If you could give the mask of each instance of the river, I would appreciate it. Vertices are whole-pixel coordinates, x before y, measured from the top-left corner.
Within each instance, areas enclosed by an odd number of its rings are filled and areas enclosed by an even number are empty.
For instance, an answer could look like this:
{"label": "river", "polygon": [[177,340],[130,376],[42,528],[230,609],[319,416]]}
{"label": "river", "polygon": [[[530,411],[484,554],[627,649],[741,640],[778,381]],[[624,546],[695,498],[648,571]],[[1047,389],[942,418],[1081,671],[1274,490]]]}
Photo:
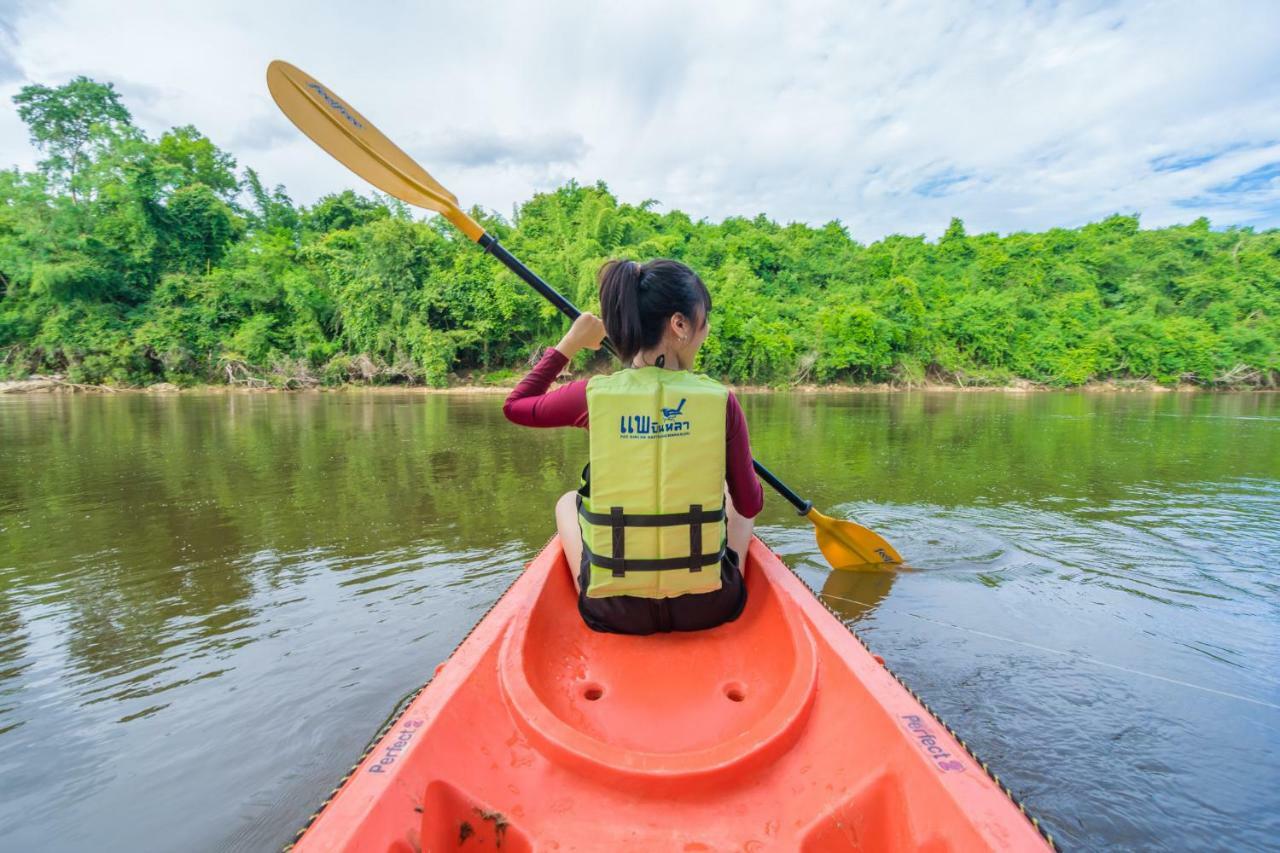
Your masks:
{"label": "river", "polygon": [[[499,397],[351,391],[339,393],[0,397],[0,846],[15,850],[277,849],[303,823],[402,698],[423,683],[552,533],[552,501],[575,483],[587,446],[581,431],[518,429],[502,419]],[[829,573],[807,525],[770,494],[757,531],[972,746],[1069,848],[1262,849],[1280,835],[1280,396],[1267,394],[867,393],[743,396],[757,456],[828,514],[857,518],[892,540],[911,565],[898,573]]]}

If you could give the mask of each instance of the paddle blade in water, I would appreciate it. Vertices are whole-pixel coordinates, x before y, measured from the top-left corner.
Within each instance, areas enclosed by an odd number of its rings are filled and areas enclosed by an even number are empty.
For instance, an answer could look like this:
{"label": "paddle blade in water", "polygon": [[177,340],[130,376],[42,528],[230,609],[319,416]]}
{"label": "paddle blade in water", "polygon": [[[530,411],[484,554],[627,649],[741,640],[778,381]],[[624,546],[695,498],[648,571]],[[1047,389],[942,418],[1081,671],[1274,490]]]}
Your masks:
{"label": "paddle blade in water", "polygon": [[268,65],[267,85],[278,106],[301,131],[348,168],[377,188],[410,204],[443,213],[472,240],[479,240],[485,232],[477,223],[459,209],[457,199],[408,155],[386,137],[366,118],[329,88],[289,63],[277,60]]}
{"label": "paddle blade in water", "polygon": [[813,523],[819,548],[832,568],[845,570],[902,563],[902,558],[895,548],[875,532],[852,521],[833,519],[810,508],[806,516]]}

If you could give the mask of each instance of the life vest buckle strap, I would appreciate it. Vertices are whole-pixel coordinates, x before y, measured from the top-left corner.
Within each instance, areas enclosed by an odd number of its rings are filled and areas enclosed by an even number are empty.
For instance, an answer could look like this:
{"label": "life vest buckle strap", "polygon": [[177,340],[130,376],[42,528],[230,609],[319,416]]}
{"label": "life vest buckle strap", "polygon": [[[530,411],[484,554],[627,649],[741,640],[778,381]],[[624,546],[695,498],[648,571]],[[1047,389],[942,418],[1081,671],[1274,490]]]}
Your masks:
{"label": "life vest buckle strap", "polygon": [[[702,552],[702,524],[695,521],[689,525],[690,550],[689,567],[691,572],[699,572],[703,569],[699,562]],[[702,507],[699,503],[690,506],[689,514],[692,519],[699,519],[702,515]]]}
{"label": "life vest buckle strap", "polygon": [[723,542],[717,552],[702,554],[692,561],[687,557],[656,558],[652,559],[638,558],[619,560],[593,553],[585,541],[584,550],[591,564],[610,571],[617,577],[619,572],[665,571],[676,570],[691,570],[691,562],[695,562],[699,568],[720,563],[726,552]]}
{"label": "life vest buckle strap", "polygon": [[[662,527],[692,525],[720,522],[726,519],[725,509],[723,505],[717,509],[709,511],[702,510],[700,506],[691,507],[690,511],[664,514],[622,514],[622,525],[630,527]],[[600,513],[589,511],[581,501],[578,508],[580,516],[590,524],[613,527],[615,524],[613,510],[619,508],[611,508],[610,513]]]}
{"label": "life vest buckle strap", "polygon": [[615,578],[624,576],[627,567],[625,557],[625,533],[626,517],[621,506],[612,506],[610,512],[608,521],[612,534],[612,558],[616,564],[612,571]]}

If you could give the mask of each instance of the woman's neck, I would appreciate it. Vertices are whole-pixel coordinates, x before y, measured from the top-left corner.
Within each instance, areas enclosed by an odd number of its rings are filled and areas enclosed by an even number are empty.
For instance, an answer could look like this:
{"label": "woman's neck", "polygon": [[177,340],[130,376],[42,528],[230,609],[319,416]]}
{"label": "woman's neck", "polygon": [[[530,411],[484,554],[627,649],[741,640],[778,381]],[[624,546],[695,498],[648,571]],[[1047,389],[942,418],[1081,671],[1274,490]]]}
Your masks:
{"label": "woman's neck", "polygon": [[688,369],[688,365],[683,364],[677,352],[663,344],[657,347],[638,353],[631,362],[631,367],[635,368],[646,367],[659,367],[672,370],[683,370]]}

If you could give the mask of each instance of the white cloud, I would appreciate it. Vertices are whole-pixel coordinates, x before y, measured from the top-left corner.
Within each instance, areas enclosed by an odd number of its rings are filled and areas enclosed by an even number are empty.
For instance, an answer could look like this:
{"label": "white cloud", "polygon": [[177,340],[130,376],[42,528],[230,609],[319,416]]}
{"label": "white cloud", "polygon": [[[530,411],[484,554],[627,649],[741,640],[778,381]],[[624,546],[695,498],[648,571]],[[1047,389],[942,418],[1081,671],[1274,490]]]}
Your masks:
{"label": "white cloud", "polygon": [[[818,224],[839,217],[859,240],[895,232],[940,235],[952,214],[964,218],[971,232],[1071,226],[1116,212],[1139,212],[1148,227],[1207,216],[1217,225],[1280,226],[1280,191],[1275,180],[1250,182],[1248,191],[1222,191],[1240,176],[1280,161],[1280,5],[1264,3],[1009,4],[967,10],[950,3],[824,4],[465,4],[428,8],[428,4],[142,3],[69,1],[0,11],[2,45],[0,95],[7,99],[25,82],[57,84],[78,73],[116,82],[138,122],[151,133],[190,122],[301,202],[360,183],[281,119],[262,82],[266,64],[276,56],[293,62],[332,86],[414,155],[464,202],[507,212],[513,203],[572,178],[605,181],[626,201],[654,198],[698,216],[756,215]],[[0,164],[35,160],[11,106],[0,109]]]}

